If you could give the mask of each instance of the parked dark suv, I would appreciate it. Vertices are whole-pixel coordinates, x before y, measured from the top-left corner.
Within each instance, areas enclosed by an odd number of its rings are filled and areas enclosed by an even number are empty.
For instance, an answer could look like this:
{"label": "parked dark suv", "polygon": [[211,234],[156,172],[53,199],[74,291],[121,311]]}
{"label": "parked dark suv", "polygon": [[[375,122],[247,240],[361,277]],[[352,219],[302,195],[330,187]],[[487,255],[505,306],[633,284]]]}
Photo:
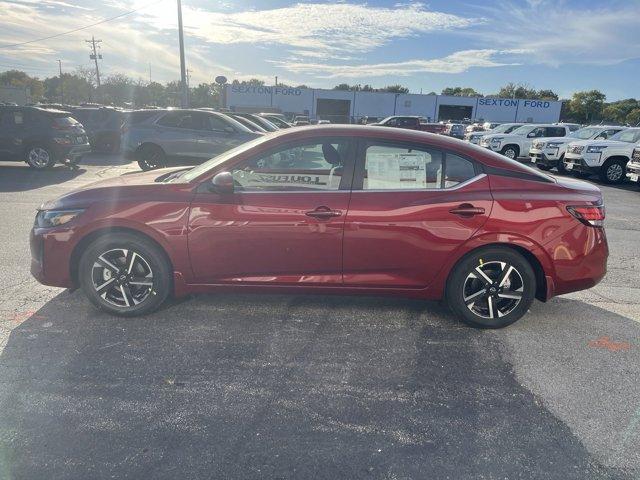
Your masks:
{"label": "parked dark suv", "polygon": [[81,107],[71,110],[72,116],[78,120],[84,126],[93,151],[109,153],[115,153],[119,152],[121,143],[121,130],[124,120],[125,112],[114,108],[106,107]]}
{"label": "parked dark suv", "polygon": [[75,166],[83,155],[91,151],[86,133],[82,125],[67,112],[36,107],[0,106],[0,160],[9,161],[24,161],[34,169],[45,169],[59,163]]}

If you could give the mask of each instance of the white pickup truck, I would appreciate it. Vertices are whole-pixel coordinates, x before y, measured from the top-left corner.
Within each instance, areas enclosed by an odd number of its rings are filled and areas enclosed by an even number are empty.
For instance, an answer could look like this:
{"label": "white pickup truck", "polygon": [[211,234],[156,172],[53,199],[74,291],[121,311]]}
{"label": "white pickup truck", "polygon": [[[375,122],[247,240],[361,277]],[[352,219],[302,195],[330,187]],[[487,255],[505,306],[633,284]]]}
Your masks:
{"label": "white pickup truck", "polygon": [[483,137],[487,135],[502,133],[506,134],[511,132],[517,128],[523,125],[523,123],[505,123],[501,124],[490,130],[485,131],[481,131],[467,132],[464,137],[465,140],[473,144],[478,145]]}
{"label": "white pickup truck", "polygon": [[531,162],[535,164],[540,170],[547,171],[555,167],[560,173],[564,173],[564,156],[569,143],[581,140],[588,140],[592,139],[601,140],[605,140],[627,127],[618,126],[598,125],[585,127],[571,133],[565,137],[552,137],[534,141],[529,152]]}
{"label": "white pickup truck", "polygon": [[565,170],[570,171],[577,176],[587,177],[593,174],[598,174],[603,182],[610,183],[622,183],[625,179],[626,167],[632,155],[636,143],[640,142],[640,128],[629,128],[615,134],[607,140],[590,140],[573,142],[568,145],[564,160]]}
{"label": "white pickup truck", "polygon": [[570,127],[565,125],[551,124],[527,124],[515,129],[510,134],[494,134],[486,135],[481,139],[480,146],[487,148],[500,153],[509,158],[514,159],[522,157],[528,157],[532,142],[539,138],[556,137],[565,137],[571,132]]}

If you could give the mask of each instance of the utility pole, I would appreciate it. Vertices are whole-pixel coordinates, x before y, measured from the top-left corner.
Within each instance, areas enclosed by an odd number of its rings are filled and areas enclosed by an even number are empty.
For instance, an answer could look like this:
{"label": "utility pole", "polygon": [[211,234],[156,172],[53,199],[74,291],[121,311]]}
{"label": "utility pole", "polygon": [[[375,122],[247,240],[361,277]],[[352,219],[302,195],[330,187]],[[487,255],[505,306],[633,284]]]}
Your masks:
{"label": "utility pole", "polygon": [[275,76],[275,86],[278,86],[278,76]]}
{"label": "utility pole", "polygon": [[61,102],[61,104],[64,104],[64,89],[62,72],[61,61],[62,60],[58,59],[59,67],[60,88]]}
{"label": "utility pole", "polygon": [[188,108],[188,99],[187,88],[186,69],[185,62],[183,30],[181,0],[177,0],[178,16],[179,41],[180,53],[181,82],[181,108]]}
{"label": "utility pole", "polygon": [[95,62],[96,76],[97,88],[99,89],[101,85],[99,68],[98,63],[98,59],[102,59],[102,55],[97,53],[96,48],[96,44],[102,43],[102,40],[95,40],[93,35],[91,40],[85,40],[86,43],[90,43],[92,47],[92,54],[90,54],[90,59],[93,59]]}

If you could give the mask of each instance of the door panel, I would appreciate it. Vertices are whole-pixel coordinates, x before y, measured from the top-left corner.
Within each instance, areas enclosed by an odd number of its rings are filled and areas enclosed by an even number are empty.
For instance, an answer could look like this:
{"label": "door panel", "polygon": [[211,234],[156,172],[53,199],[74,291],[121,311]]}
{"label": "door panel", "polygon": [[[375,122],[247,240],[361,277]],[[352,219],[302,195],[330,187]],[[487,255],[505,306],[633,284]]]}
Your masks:
{"label": "door panel", "polygon": [[[349,202],[349,193],[336,191],[325,193],[255,193],[233,194],[233,201],[226,201],[214,194],[198,194],[192,205],[189,224],[189,249],[196,281],[200,283],[229,283],[328,284],[340,284],[342,280],[342,242],[344,222]],[[322,205],[341,215],[324,219],[305,215]]]}
{"label": "door panel", "polygon": [[[490,214],[493,203],[487,176],[476,171],[470,160],[426,148],[422,149],[413,147],[402,149],[395,147],[371,145],[366,149],[373,148],[372,160],[365,169],[365,149],[361,153],[354,182],[361,188],[353,191],[346,220],[343,247],[344,262],[343,279],[345,285],[408,288],[424,288],[430,285],[450,255],[485,223]],[[398,171],[393,175],[394,168]]]}
{"label": "door panel", "polygon": [[353,174],[353,150],[351,141],[343,138],[335,139],[323,138],[275,147],[270,150],[233,165],[225,166],[234,178],[234,193],[223,195],[205,192],[197,193],[192,203],[189,224],[189,250],[195,281],[201,283],[300,284],[307,285],[342,284],[342,246],[344,227],[350,196],[349,188]]}

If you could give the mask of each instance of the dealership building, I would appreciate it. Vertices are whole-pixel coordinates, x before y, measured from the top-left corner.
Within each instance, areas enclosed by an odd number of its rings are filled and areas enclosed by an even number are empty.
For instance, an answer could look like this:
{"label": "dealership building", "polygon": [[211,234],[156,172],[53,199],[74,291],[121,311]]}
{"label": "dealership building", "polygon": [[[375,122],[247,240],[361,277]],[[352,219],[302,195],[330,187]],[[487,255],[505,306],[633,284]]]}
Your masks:
{"label": "dealership building", "polygon": [[417,115],[425,117],[432,121],[469,119],[500,122],[521,122],[550,123],[559,121],[562,102],[554,101],[502,98],[485,98],[414,94],[399,94],[383,92],[371,92],[297,88],[277,86],[250,86],[239,84],[230,84],[225,86],[224,105],[232,111],[245,112],[274,112],[299,115],[307,115],[314,119],[326,119],[334,123],[348,123],[357,121],[363,117],[373,117],[382,118],[392,115]]}

